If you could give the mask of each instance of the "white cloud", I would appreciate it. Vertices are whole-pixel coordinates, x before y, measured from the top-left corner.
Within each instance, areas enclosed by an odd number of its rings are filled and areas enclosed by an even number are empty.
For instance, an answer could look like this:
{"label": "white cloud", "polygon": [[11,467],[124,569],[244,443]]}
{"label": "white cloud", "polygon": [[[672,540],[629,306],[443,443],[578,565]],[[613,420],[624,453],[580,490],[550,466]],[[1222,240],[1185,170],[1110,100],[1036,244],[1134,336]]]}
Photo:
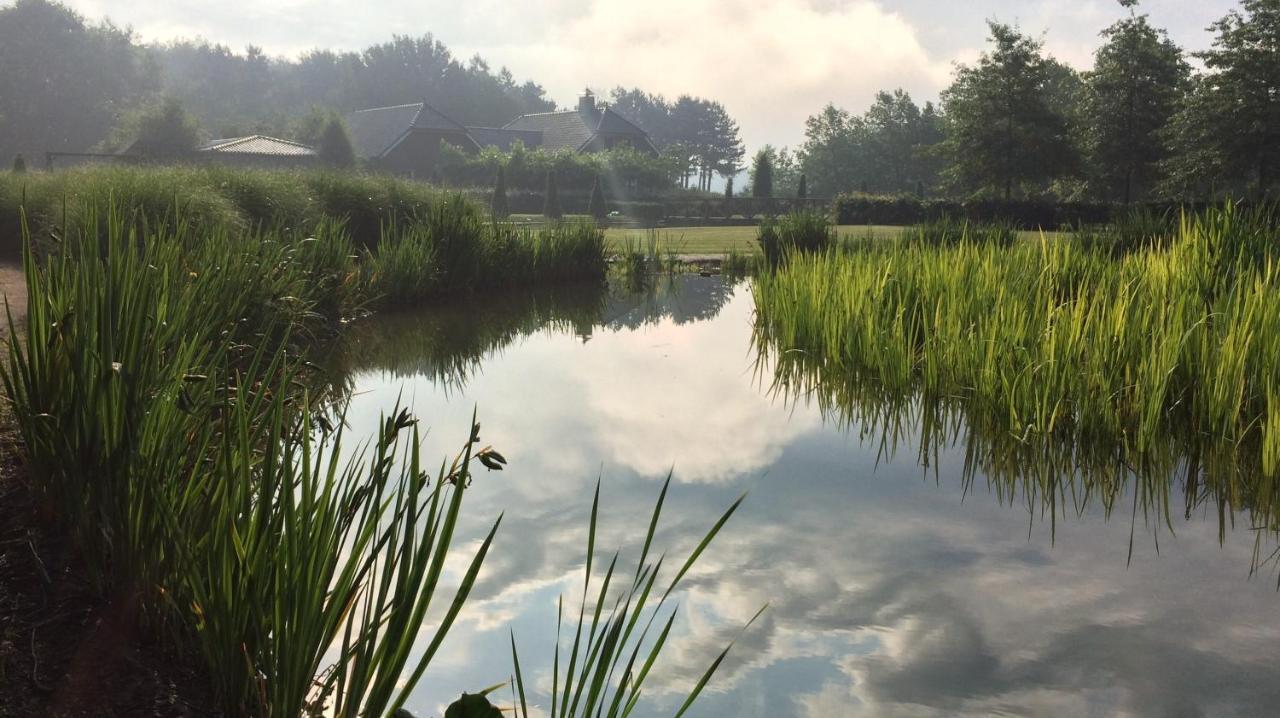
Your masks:
{"label": "white cloud", "polygon": [[684,92],[716,98],[740,121],[747,144],[794,143],[806,117],[830,100],[853,108],[868,104],[877,89],[900,86],[929,94],[945,83],[951,69],[948,61],[931,58],[906,18],[865,0],[824,8],[792,0],[738,0],[730,2],[707,0],[655,0],[646,3],[594,2],[586,14],[548,32],[537,41],[518,48],[493,48],[508,64],[544,81],[554,97],[572,97],[584,84],[599,88],[638,86],[673,97]]}

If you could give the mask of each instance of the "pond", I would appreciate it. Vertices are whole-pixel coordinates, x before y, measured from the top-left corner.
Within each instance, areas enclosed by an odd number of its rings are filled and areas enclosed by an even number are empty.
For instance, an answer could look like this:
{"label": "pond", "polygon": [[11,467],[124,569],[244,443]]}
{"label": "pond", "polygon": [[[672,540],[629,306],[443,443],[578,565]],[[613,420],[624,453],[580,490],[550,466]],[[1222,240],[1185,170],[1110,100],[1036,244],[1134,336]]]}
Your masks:
{"label": "pond", "polygon": [[[601,485],[599,552],[624,551],[620,566],[634,566],[654,501],[669,471],[674,477],[654,546],[682,559],[725,508],[746,491],[747,499],[689,576],[670,641],[646,688],[638,715],[671,715],[710,661],[733,638],[739,641],[690,716],[1018,715],[1253,716],[1273,715],[1280,700],[1280,612],[1270,533],[1252,531],[1247,511],[1199,494],[1173,471],[1152,498],[1147,483],[1141,501],[1121,471],[1117,491],[1097,501],[1074,485],[1070,468],[1059,484],[1018,486],[995,461],[979,460],[961,419],[940,433],[917,403],[897,412],[832,408],[829,397],[778,389],[771,364],[758,356],[749,283],[681,275],[644,292],[568,290],[382,317],[357,327],[343,361],[352,398],[347,420],[357,434],[372,435],[380,413],[403,403],[427,425],[424,456],[445,458],[462,446],[473,410],[478,410],[483,437],[510,460],[506,472],[477,471],[467,502],[455,584],[468,557],[500,512],[506,516],[468,606],[408,706],[418,716],[438,715],[457,694],[505,681],[511,672],[509,628],[515,632],[532,704],[546,706],[559,596],[578,606],[592,492]],[[743,633],[740,628],[766,603],[765,614]]]}

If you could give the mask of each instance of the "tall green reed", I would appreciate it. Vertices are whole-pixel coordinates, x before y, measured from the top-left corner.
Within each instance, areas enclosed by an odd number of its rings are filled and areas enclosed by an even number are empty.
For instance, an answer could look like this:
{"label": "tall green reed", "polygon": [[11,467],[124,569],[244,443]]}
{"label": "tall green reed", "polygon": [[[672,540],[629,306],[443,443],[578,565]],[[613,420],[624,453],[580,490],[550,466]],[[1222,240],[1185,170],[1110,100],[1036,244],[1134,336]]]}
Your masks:
{"label": "tall green reed", "polygon": [[[601,716],[620,718],[630,715],[639,703],[644,685],[667,642],[676,617],[676,609],[666,610],[670,598],[685,577],[745,498],[736,499],[710,528],[663,589],[659,579],[666,556],[651,559],[650,552],[671,479],[669,474],[653,509],[635,571],[629,578],[617,574],[619,553],[614,553],[594,594],[592,589],[600,489],[598,483],[594,494],[589,526],[582,599],[562,673],[561,632],[565,618],[562,598],[557,611],[557,635],[553,653],[550,716],[566,718]],[[732,648],[732,643],[721,651],[698,679],[675,715],[684,715],[700,695]],[[525,692],[525,683],[513,632],[512,651],[515,684],[520,700],[513,713],[524,718],[530,715]],[[764,610],[763,606],[742,630],[748,628]],[[594,602],[588,607],[588,599],[594,595]]]}
{"label": "tall green reed", "polygon": [[54,252],[38,263],[28,240],[24,254],[29,310],[25,331],[13,336],[0,376],[27,455],[33,487],[75,539],[98,586],[126,613],[135,613],[159,636],[202,657],[220,709],[232,716],[388,715],[403,703],[451,627],[489,547],[485,540],[422,655],[410,658],[439,585],[473,461],[498,469],[506,460],[480,444],[476,424],[464,449],[432,482],[422,469],[412,417],[399,410],[385,420],[369,457],[342,461],[341,431],[331,434],[322,396],[315,396],[305,337],[323,327],[326,303],[345,316],[351,265],[342,262],[344,241],[331,227],[312,238],[272,232],[245,238],[176,221],[143,229],[112,207],[86,231],[69,232]]}

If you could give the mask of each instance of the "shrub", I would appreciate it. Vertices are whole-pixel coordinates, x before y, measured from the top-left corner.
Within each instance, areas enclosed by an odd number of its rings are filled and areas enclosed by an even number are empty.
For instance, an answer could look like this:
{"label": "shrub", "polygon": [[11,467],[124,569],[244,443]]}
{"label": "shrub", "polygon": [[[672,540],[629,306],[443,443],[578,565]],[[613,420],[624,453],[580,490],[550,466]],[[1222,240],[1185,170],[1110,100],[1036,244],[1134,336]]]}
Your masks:
{"label": "shrub", "polygon": [[547,172],[544,194],[544,201],[542,214],[547,218],[558,219],[563,215],[558,195],[556,176],[554,169]]}
{"label": "shrub", "polygon": [[761,223],[757,238],[766,260],[770,266],[777,267],[784,263],[788,255],[794,252],[803,253],[813,253],[822,252],[835,245],[836,239],[836,229],[824,214],[810,211],[801,211],[787,214],[779,219],[767,218]]}
{"label": "shrub", "polygon": [[344,169],[349,169],[354,167],[356,163],[356,155],[347,129],[342,119],[337,114],[331,114],[327,120],[318,140],[317,147],[317,158],[320,164],[331,168]]}

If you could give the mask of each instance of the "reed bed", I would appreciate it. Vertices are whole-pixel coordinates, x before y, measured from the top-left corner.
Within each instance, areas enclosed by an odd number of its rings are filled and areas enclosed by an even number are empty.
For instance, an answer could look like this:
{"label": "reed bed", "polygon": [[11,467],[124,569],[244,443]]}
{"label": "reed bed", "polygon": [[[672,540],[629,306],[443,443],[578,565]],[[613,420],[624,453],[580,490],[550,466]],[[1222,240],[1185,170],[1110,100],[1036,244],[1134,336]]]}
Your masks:
{"label": "reed bed", "polygon": [[[1234,505],[1256,511],[1265,528],[1280,528],[1278,389],[1280,379],[1280,278],[1276,264],[1276,216],[1270,208],[1242,211],[1230,205],[1198,215],[1181,217],[1172,235],[1140,242],[1115,235],[1002,242],[1003,231],[975,232],[960,226],[960,236],[937,241],[938,232],[921,231],[891,242],[862,243],[810,253],[790,252],[783,266],[754,280],[760,350],[784,368],[779,376],[792,392],[875,385],[884,396],[921,396],[962,403],[969,420],[1026,445],[1053,439],[1069,447],[1104,446],[1104,454],[1141,474],[1144,464],[1165,466],[1170,438],[1235,460],[1195,461],[1196,472],[1226,473],[1215,486]],[[803,374],[786,374],[785,366],[805,362]]]}
{"label": "reed bed", "polygon": [[321,219],[302,232],[285,228],[246,230],[185,213],[138,214],[136,205],[113,202],[63,221],[38,256],[27,225],[22,226],[29,313],[22,333],[11,333],[0,375],[8,408],[23,443],[32,488],[83,556],[87,576],[103,595],[177,655],[200,662],[220,714],[232,716],[393,716],[431,663],[464,605],[502,518],[498,517],[451,594],[440,586],[474,464],[501,471],[506,458],[483,443],[474,417],[458,454],[432,474],[425,470],[416,419],[397,407],[384,416],[374,436],[353,452],[345,450],[342,390],[311,361],[315,345],[371,303],[604,275],[603,237],[592,225],[559,225],[535,233],[486,223],[467,200],[444,198],[415,213],[408,225],[383,224],[381,241],[358,252],[344,221]]}

